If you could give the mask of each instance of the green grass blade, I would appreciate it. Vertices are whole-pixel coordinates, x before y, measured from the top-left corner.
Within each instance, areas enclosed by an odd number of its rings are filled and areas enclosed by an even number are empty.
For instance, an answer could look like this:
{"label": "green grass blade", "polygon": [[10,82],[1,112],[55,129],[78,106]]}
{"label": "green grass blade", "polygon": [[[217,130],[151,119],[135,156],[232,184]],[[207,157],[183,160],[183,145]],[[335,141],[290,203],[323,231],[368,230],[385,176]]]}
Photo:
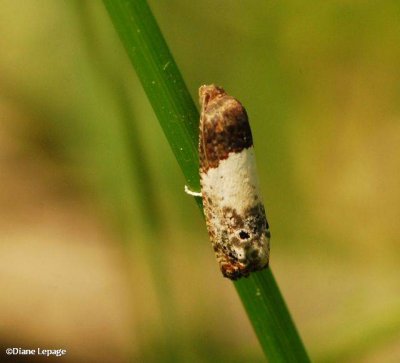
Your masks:
{"label": "green grass blade", "polygon": [[[115,27],[133,64],[156,115],[190,187],[195,190],[199,189],[197,142],[198,134],[198,123],[199,115],[157,24],[145,0],[103,0]],[[309,359],[272,274],[270,270],[253,274],[248,278],[234,283],[264,351],[270,362],[309,362]]]}
{"label": "green grass blade", "polygon": [[272,273],[271,268],[257,273],[253,273],[246,279],[242,279],[235,282],[235,286],[240,296],[244,306],[263,349],[270,362],[310,362],[307,354],[281,294]]}
{"label": "green grass blade", "polygon": [[154,19],[146,2],[142,0],[134,1],[118,1],[105,0],[104,2],[121,39],[130,58],[162,128],[168,140],[190,188],[199,190],[197,148],[198,128],[198,112],[167,46],[158,26]]}

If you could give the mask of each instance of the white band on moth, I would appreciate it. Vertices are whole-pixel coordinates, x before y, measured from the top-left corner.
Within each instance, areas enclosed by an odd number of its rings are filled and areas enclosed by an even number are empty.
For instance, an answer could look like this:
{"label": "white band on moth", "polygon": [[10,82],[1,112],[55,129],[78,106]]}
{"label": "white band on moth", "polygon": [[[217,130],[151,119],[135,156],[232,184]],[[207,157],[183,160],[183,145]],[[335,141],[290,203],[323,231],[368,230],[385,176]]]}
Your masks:
{"label": "white band on moth", "polygon": [[248,209],[260,202],[261,199],[259,191],[258,181],[253,146],[236,153],[230,152],[228,158],[220,161],[218,167],[214,168],[210,168],[207,172],[202,175],[201,180],[203,192],[222,208],[225,207],[234,208],[239,214],[243,214]]}
{"label": "white band on moth", "polygon": [[184,187],[185,194],[186,192],[189,195],[196,197],[202,197],[202,193],[200,192],[195,192],[189,189],[189,188],[186,184]]}

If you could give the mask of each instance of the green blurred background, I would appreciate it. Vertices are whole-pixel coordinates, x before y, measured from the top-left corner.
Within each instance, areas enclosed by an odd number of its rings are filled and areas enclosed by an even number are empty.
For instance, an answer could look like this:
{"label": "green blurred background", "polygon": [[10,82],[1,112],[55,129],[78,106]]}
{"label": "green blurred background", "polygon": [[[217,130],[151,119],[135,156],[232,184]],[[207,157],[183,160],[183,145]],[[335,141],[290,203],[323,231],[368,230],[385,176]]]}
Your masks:
{"label": "green blurred background", "polygon": [[[264,362],[264,357],[231,282],[220,276],[201,216],[192,198],[182,192],[185,182],[101,1],[64,0],[15,1],[1,0],[0,5],[0,335],[1,361],[19,361],[20,357],[4,357],[4,347],[67,348],[66,362]],[[312,359],[316,362],[400,362],[400,223],[400,3],[396,1],[214,1],[148,1],[195,100],[199,85],[214,82],[243,102],[251,119],[261,184],[272,233],[271,266]]]}

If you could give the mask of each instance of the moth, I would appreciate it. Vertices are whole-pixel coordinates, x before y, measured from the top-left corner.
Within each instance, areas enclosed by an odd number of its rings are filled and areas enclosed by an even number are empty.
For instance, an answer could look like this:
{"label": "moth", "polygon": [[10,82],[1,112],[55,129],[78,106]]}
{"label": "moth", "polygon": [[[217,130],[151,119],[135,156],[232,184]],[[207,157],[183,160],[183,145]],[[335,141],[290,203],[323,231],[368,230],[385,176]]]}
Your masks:
{"label": "moth", "polygon": [[201,193],[207,227],[210,239],[223,276],[233,280],[248,276],[251,272],[261,270],[268,267],[269,263],[270,243],[270,233],[264,207],[259,189],[252,135],[246,111],[239,101],[229,95],[221,88],[214,85],[204,85],[199,88],[199,95],[201,110],[199,140],[199,150]]}

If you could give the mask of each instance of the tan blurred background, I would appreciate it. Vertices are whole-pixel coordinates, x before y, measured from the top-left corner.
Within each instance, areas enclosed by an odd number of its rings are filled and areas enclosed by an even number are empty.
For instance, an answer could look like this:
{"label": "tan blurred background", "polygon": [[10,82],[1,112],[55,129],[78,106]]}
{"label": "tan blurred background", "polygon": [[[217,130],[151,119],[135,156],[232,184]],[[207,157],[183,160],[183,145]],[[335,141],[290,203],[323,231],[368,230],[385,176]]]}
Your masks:
{"label": "tan blurred background", "polygon": [[[0,361],[22,361],[22,357],[5,357],[5,347],[67,348],[65,362],[263,362],[263,355],[231,282],[220,276],[200,213],[193,200],[182,192],[185,182],[140,85],[100,1],[4,0],[0,2],[0,285]],[[311,356],[315,362],[400,362],[400,249],[400,3],[396,1],[214,1],[149,1],[194,98],[201,83],[217,83],[245,104],[252,124],[261,183],[272,233],[272,268]]]}

